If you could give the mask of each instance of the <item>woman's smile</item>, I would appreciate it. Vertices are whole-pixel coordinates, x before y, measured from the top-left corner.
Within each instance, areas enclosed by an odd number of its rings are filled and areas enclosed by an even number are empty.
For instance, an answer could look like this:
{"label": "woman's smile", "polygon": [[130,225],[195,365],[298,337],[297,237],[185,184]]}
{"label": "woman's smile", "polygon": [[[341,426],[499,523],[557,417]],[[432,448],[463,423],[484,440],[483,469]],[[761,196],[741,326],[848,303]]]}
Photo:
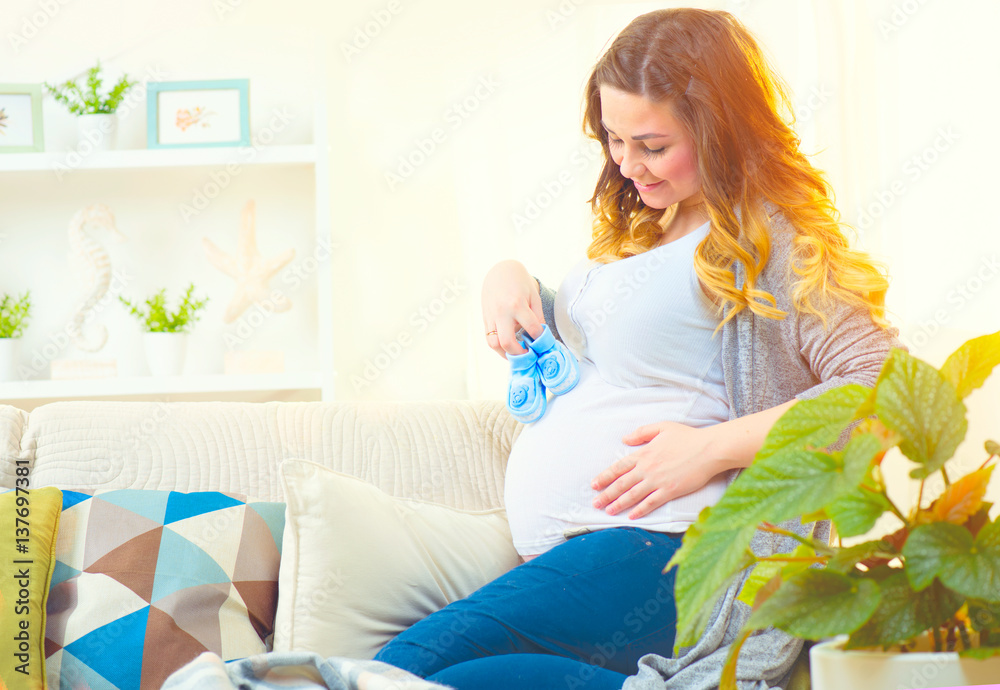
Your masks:
{"label": "woman's smile", "polygon": [[656,188],[663,182],[662,180],[658,182],[651,184],[647,185],[643,184],[636,180],[633,181],[636,187],[640,192],[645,192],[650,191]]}

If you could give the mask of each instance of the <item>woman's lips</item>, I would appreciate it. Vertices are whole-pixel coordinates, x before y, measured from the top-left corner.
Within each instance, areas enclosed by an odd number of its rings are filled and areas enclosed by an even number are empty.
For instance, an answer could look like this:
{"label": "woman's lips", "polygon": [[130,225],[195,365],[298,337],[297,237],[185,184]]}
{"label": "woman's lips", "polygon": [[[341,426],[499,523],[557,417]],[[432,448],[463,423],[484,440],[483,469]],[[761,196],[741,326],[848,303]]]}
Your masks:
{"label": "woman's lips", "polygon": [[637,181],[633,180],[636,187],[639,191],[650,191],[656,188],[662,183],[662,179],[661,181],[651,185],[645,185]]}

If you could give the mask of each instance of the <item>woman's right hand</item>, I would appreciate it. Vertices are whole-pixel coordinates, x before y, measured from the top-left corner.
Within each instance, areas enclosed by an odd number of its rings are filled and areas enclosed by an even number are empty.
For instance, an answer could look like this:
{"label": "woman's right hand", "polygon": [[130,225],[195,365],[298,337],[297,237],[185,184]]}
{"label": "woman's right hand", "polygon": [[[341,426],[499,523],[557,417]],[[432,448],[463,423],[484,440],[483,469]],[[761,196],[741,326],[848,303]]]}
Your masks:
{"label": "woman's right hand", "polygon": [[482,291],[482,308],[484,328],[488,345],[502,357],[506,358],[506,354],[524,354],[526,350],[515,336],[521,327],[534,339],[543,333],[544,319],[538,283],[521,263],[513,260],[506,260],[495,265],[485,276]]}

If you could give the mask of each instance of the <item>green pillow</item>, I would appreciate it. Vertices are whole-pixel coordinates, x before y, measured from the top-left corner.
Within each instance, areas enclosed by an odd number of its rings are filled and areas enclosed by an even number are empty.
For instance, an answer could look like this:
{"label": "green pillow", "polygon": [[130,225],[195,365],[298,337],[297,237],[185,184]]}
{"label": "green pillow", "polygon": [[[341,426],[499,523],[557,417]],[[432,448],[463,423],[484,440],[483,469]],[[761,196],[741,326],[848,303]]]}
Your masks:
{"label": "green pillow", "polygon": [[0,665],[0,686],[12,690],[38,690],[45,687],[45,611],[54,564],[55,541],[62,505],[62,492],[53,486],[34,490],[20,488],[0,493],[0,640],[4,640],[0,647],[13,653],[13,658],[5,652],[5,658]]}

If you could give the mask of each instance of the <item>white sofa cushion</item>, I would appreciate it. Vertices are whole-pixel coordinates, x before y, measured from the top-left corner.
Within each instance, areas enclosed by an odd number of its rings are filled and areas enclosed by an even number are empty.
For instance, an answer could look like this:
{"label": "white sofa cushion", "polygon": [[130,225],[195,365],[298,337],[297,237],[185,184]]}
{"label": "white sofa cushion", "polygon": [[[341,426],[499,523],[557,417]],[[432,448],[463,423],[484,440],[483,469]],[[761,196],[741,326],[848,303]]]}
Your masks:
{"label": "white sofa cushion", "polygon": [[392,637],[427,615],[467,595],[521,562],[512,544],[504,510],[464,511],[420,500],[393,498],[367,482],[307,461],[291,460],[284,462],[281,469],[287,504],[279,580],[279,592],[274,641],[275,651],[305,650],[327,657],[371,658]]}
{"label": "white sofa cushion", "polygon": [[70,489],[162,489],[178,491],[220,491],[246,494],[263,501],[283,501],[277,467],[284,458],[303,458],[366,480],[392,495],[428,500],[471,511],[503,507],[503,471],[518,426],[500,401],[436,401],[345,403],[136,402],[80,401],[45,404],[28,413],[0,404],[0,488],[13,488],[15,462],[19,457],[32,460],[31,487],[52,486]]}
{"label": "white sofa cushion", "polygon": [[32,460],[28,452],[22,451],[22,441],[28,422],[29,413],[9,405],[0,405],[0,489],[13,489],[16,484],[17,460]]}

